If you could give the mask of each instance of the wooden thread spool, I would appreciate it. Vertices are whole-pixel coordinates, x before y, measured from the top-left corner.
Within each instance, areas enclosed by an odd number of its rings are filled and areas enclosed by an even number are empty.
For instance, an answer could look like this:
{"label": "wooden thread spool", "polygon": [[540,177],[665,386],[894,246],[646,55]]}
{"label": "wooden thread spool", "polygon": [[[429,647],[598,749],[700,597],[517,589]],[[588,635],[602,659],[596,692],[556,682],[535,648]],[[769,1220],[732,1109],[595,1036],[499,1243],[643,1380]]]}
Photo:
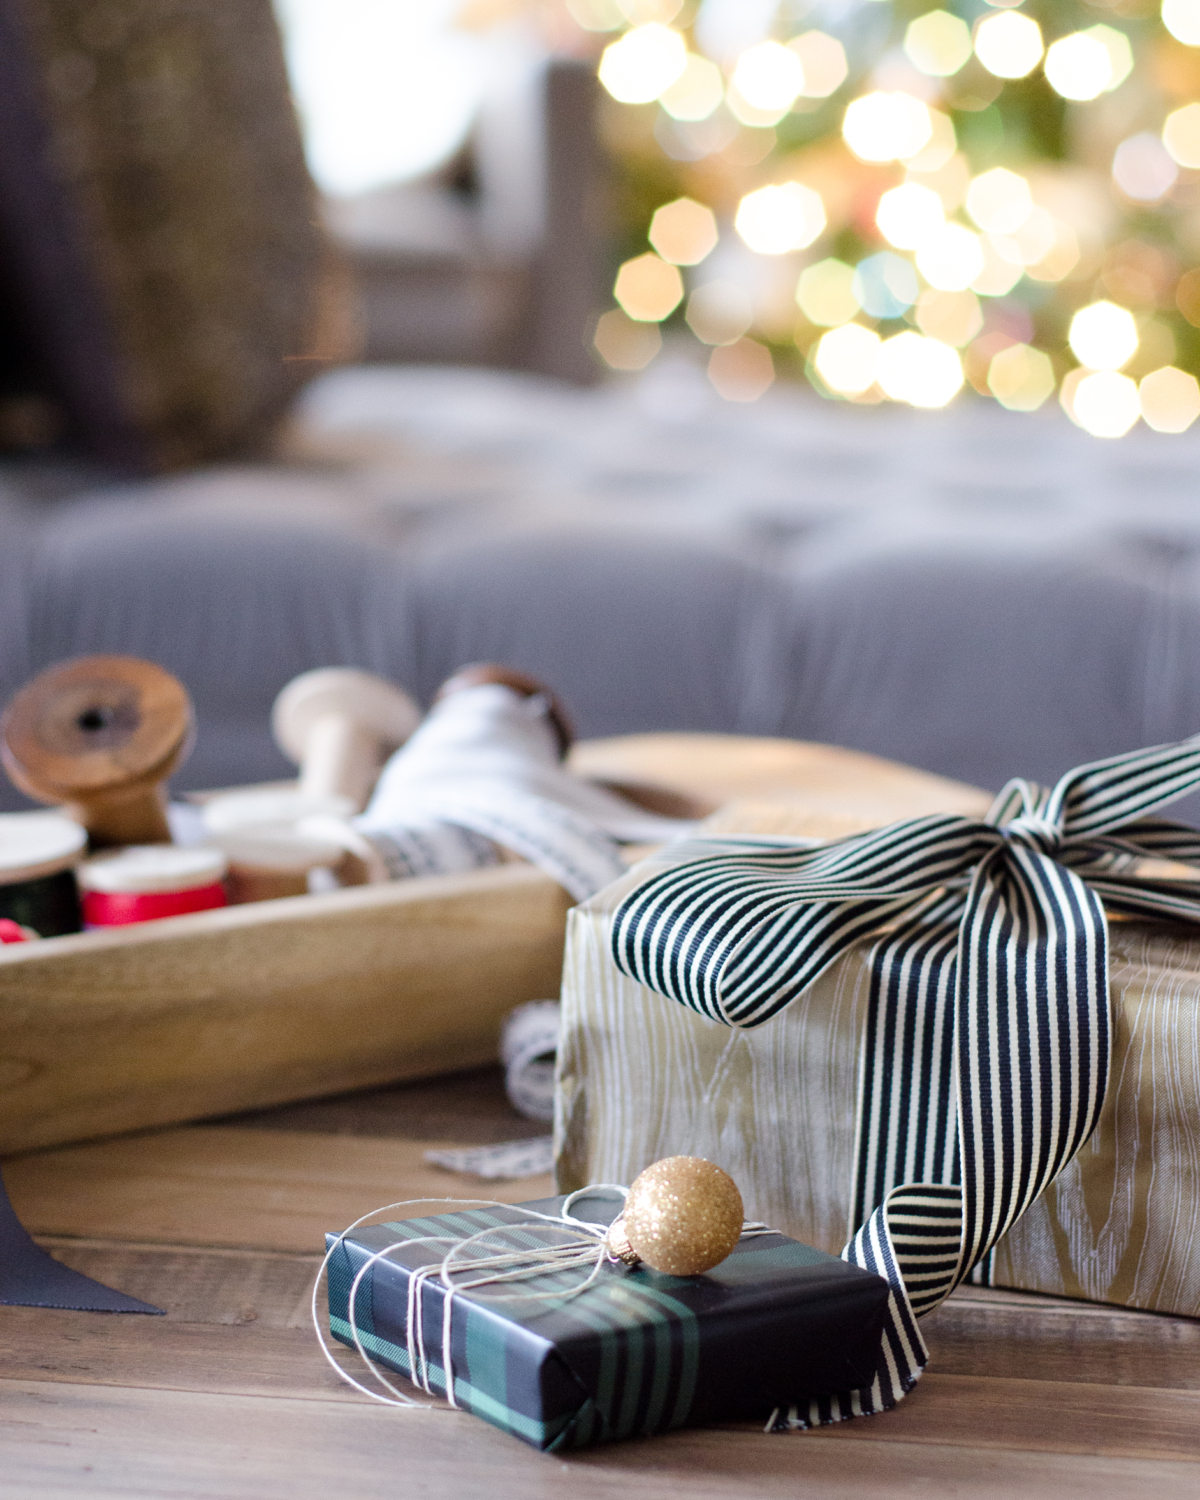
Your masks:
{"label": "wooden thread spool", "polygon": [[405,692],[382,679],[358,670],[330,668],[310,671],[292,680],[277,697],[272,711],[272,729],[278,746],[301,767],[299,789],[303,798],[321,801],[334,797],[349,797],[356,812],[364,807],[384,760],[410,736],[421,720],[420,708]]}
{"label": "wooden thread spool", "polygon": [[131,657],[103,655],[79,659],[50,668],[32,680],[10,702],[0,722],[0,756],[13,783],[36,800],[61,806],[86,828],[94,847],[170,842],[164,783],[189,752],[193,733],[192,707],[185,688],[173,675],[151,663]]}

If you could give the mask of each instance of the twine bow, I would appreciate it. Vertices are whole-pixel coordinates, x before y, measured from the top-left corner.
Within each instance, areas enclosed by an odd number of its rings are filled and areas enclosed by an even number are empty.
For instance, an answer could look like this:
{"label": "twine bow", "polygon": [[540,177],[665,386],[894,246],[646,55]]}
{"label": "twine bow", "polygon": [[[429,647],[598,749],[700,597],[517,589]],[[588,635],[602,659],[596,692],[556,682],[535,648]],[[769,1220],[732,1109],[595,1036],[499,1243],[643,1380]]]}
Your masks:
{"label": "twine bow", "polygon": [[[1099,1119],[1109,1068],[1108,934],[1105,912],[1200,921],[1200,833],[1146,814],[1200,787],[1200,737],[1080,766],[1049,790],[1019,779],[1009,782],[983,820],[947,815],[923,817],[817,846],[780,839],[713,839],[677,845],[616,910],[611,931],[614,962],[629,977],[721,1024],[749,1029],[770,1021],[855,943],[875,936],[859,1098],[852,1226],[861,1225],[842,1255],[890,1280],[893,1309],[873,1385],[789,1413],[788,1425],[804,1426],[885,1409],[912,1387],[928,1359],[915,1319],[932,1310],[989,1255],[994,1245],[1075,1155]],[[1196,870],[1151,874],[1142,862],[1166,859]]]}
{"label": "twine bow", "polygon": [[[615,1184],[594,1184],[567,1195],[558,1214],[547,1214],[524,1205],[506,1205],[495,1200],[454,1198],[406,1200],[375,1209],[352,1224],[331,1242],[314,1282],[311,1303],[313,1326],[326,1359],[339,1376],[360,1391],[387,1406],[425,1407],[397,1388],[367,1351],[356,1314],[357,1294],[378,1263],[416,1245],[446,1246],[445,1252],[428,1264],[408,1270],[405,1328],[408,1375],[428,1395],[443,1393],[450,1407],[457,1408],[452,1338],[454,1308],[459,1297],[484,1300],[490,1293],[508,1304],[522,1301],[554,1307],[584,1294],[608,1266],[634,1267],[639,1259],[631,1251],[619,1217],[609,1224],[578,1218],[573,1211],[580,1200],[612,1194],[624,1202],[629,1190]],[[522,1216],[519,1222],[489,1226],[472,1235],[438,1234],[405,1235],[366,1257],[355,1274],[347,1296],[347,1317],[354,1346],[364,1363],[390,1396],[364,1386],[337,1362],[323,1332],[319,1312],[319,1293],[323,1276],[348,1235],[370,1219],[393,1210],[437,1203],[457,1208],[502,1208]],[[430,1356],[425,1323],[425,1287],[435,1281],[443,1290],[438,1370]],[[776,1233],[764,1224],[748,1221],[743,1224],[742,1237]]]}

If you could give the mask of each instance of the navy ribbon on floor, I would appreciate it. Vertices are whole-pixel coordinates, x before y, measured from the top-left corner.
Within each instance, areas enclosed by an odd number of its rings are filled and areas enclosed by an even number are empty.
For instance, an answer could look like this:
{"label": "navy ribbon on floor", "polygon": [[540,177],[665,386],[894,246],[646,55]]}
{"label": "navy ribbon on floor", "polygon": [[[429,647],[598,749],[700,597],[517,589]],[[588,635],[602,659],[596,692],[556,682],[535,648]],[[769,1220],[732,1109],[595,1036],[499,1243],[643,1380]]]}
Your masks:
{"label": "navy ribbon on floor", "polygon": [[161,1309],[109,1288],[57,1261],[34,1242],[17,1218],[0,1177],[0,1304],[104,1312],[160,1314]]}
{"label": "navy ribbon on floor", "polygon": [[988,1281],[991,1249],[1077,1153],[1099,1119],[1109,1068],[1108,911],[1200,922],[1197,878],[1178,879],[1138,869],[1146,858],[1200,866],[1200,832],[1146,814],[1200,787],[1200,737],[1078,767],[1049,790],[1018,779],[1009,783],[982,821],[948,815],[919,818],[815,847],[777,839],[715,839],[676,846],[671,867],[648,876],[618,907],[611,932],[614,960],[627,976],[725,1026],[751,1028],[771,1020],[858,940],[875,935],[858,1113],[852,1223],[860,1225],[842,1256],[885,1277],[893,1287],[874,1383],[785,1413],[776,1425],[802,1428],[890,1408],[914,1385],[929,1358],[916,1319],[937,1307],[966,1277]]}

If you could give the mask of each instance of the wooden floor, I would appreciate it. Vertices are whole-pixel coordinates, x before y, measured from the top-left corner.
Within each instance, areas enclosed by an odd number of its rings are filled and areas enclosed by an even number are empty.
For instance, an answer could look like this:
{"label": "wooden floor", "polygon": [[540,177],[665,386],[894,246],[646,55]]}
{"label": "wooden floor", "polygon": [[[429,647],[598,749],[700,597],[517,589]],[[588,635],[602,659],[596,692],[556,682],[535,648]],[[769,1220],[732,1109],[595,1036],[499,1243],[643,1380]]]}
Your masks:
{"label": "wooden floor", "polygon": [[168,1310],[163,1320],[0,1307],[0,1496],[280,1500],[451,1497],[460,1500],[537,1500],[544,1496],[615,1500],[913,1497],[930,1500],[1200,1497],[1200,1322],[1005,1293],[963,1290],[925,1325],[933,1357],[927,1376],[896,1412],[817,1433],[768,1437],[747,1426],[718,1427],[600,1449],[566,1459],[542,1456],[468,1415],[445,1410],[399,1411],[378,1407],[340,1383],[323,1362],[308,1324],[308,1299],[322,1237],[379,1204],[420,1195],[492,1195],[516,1201],[550,1191],[546,1179],[482,1187],[424,1164],[428,1145],[499,1140],[540,1131],[511,1112],[491,1071],[239,1119],[25,1156],[4,1166],[14,1202],[27,1223],[62,1260]]}

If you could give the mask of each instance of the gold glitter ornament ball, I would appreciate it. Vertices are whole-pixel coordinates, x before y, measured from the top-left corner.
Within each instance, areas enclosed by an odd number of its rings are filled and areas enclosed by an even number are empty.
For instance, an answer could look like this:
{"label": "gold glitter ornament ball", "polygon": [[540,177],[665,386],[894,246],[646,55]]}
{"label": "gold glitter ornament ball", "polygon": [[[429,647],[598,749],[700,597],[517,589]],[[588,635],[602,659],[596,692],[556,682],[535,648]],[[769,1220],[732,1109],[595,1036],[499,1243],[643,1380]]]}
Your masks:
{"label": "gold glitter ornament ball", "polygon": [[729,1255],[740,1238],[744,1215],[741,1194],[731,1177],[715,1164],[699,1157],[677,1156],[660,1160],[642,1171],[630,1188],[623,1215],[624,1231],[633,1250],[650,1268],[676,1276],[696,1275],[712,1269]]}

